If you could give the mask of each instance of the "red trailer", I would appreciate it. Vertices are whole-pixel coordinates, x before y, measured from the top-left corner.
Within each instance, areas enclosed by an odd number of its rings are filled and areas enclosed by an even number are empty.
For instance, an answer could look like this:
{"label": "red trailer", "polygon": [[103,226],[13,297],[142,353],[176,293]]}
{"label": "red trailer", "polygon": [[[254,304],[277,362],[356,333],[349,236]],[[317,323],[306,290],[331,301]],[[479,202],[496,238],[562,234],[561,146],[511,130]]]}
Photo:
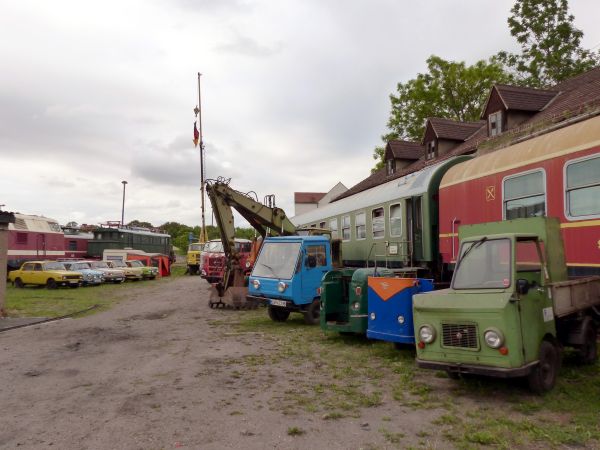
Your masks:
{"label": "red trailer", "polygon": [[458,250],[458,227],[462,225],[536,216],[551,216],[559,219],[564,241],[567,264],[571,275],[583,275],[600,274],[600,116],[596,116],[480,156],[452,167],[442,179],[439,192],[440,210],[439,216],[440,250],[444,263],[451,267],[455,262]]}

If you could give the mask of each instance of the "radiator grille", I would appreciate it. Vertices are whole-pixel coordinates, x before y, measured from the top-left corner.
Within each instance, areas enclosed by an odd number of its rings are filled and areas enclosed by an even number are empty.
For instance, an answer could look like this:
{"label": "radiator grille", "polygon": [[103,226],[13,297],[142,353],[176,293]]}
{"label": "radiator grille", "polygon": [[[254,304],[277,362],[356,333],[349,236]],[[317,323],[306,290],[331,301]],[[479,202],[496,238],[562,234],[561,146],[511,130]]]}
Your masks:
{"label": "radiator grille", "polygon": [[442,341],[444,346],[449,347],[474,348],[478,348],[478,335],[476,326],[472,324],[442,324]]}

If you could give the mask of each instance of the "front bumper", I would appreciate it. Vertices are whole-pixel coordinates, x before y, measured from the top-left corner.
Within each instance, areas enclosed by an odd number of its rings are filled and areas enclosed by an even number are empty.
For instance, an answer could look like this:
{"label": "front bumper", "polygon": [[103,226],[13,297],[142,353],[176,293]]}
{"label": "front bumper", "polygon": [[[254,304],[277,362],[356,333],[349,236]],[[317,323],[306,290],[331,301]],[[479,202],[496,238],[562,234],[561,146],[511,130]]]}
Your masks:
{"label": "front bumper", "polygon": [[482,375],[500,378],[513,378],[528,376],[534,368],[538,365],[538,360],[518,368],[504,368],[489,366],[484,366],[456,363],[448,363],[433,361],[422,360],[417,358],[416,361],[418,367],[421,368],[437,370],[442,370],[458,374],[467,374]]}

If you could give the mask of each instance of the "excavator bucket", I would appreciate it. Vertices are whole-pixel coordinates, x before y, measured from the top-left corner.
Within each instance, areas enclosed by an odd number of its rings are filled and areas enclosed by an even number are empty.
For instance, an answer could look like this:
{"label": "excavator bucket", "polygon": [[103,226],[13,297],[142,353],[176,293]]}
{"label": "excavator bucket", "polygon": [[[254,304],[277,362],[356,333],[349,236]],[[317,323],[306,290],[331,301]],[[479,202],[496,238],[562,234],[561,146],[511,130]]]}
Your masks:
{"label": "excavator bucket", "polygon": [[247,297],[248,290],[247,286],[231,286],[224,289],[221,283],[216,284],[211,286],[211,290],[209,300],[209,306],[212,308],[217,308],[222,307],[222,308],[245,309],[254,309],[258,307],[258,302],[252,300],[248,300]]}

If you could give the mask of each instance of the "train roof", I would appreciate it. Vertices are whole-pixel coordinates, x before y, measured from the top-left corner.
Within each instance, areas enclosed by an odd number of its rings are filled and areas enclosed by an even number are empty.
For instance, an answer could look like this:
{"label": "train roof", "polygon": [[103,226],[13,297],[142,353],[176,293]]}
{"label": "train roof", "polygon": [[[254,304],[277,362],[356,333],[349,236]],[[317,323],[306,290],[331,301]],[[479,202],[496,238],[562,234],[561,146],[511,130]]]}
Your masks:
{"label": "train roof", "polygon": [[54,219],[42,216],[21,214],[19,213],[15,213],[15,223],[9,223],[9,230],[21,231],[38,232],[49,233],[64,234],[58,222]]}
{"label": "train roof", "polygon": [[449,169],[442,179],[440,189],[471,180],[542,161],[600,145],[600,115],[591,118],[524,141],[477,157],[457,165]]}
{"label": "train roof", "polygon": [[94,232],[117,232],[133,234],[140,235],[152,236],[171,237],[169,234],[151,231],[151,230],[138,229],[124,228],[119,228],[99,227],[94,230]]}
{"label": "train roof", "polygon": [[420,170],[401,177],[328,204],[305,213],[291,218],[292,223],[297,226],[317,222],[321,220],[369,207],[373,207],[393,200],[418,195],[424,193],[428,190],[430,181],[437,172],[444,166],[448,164],[450,160],[443,161],[426,167]]}

